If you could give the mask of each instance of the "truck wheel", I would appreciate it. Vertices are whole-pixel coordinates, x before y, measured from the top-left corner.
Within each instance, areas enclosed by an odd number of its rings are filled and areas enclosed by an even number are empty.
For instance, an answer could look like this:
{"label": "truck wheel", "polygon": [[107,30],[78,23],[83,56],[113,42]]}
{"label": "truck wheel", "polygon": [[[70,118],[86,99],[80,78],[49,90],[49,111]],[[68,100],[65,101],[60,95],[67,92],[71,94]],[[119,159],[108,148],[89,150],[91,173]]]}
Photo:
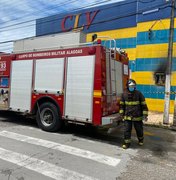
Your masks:
{"label": "truck wheel", "polygon": [[37,111],[37,115],[36,117],[38,125],[41,129],[46,131],[53,132],[54,132],[60,129],[62,125],[62,122],[60,113],[56,106],[52,103],[48,102],[46,103],[44,103],[40,105],[40,110]]}

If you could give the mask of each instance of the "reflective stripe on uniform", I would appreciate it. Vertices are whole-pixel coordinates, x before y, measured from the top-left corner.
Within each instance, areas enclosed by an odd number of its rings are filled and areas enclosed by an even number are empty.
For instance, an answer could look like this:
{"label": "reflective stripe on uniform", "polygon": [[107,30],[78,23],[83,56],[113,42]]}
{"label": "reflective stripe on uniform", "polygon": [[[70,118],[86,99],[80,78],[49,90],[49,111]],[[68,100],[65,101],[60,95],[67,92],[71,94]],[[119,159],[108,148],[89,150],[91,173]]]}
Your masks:
{"label": "reflective stripe on uniform", "polygon": [[124,120],[131,120],[133,119],[129,116],[124,116]]}
{"label": "reflective stripe on uniform", "polygon": [[122,101],[120,101],[120,104],[124,105],[124,102]]}
{"label": "reflective stripe on uniform", "polygon": [[125,101],[125,104],[128,105],[139,105],[140,103],[140,101]]}
{"label": "reflective stripe on uniform", "polygon": [[119,112],[120,114],[124,113],[124,110],[120,110]]}
{"label": "reflective stripe on uniform", "polygon": [[134,117],[128,116],[124,116],[124,120],[131,120],[138,121],[142,120],[142,117]]}
{"label": "reflective stripe on uniform", "polygon": [[143,111],[143,115],[148,115],[148,111]]}
{"label": "reflective stripe on uniform", "polygon": [[146,105],[146,102],[144,101],[140,103],[143,105]]}

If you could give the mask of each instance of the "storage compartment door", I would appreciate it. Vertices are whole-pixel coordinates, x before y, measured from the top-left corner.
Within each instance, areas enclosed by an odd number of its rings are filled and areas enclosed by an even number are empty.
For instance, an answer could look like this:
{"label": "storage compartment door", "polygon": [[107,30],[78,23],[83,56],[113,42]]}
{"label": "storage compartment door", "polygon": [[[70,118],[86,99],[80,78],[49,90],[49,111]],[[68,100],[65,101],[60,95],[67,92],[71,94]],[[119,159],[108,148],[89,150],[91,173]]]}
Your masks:
{"label": "storage compartment door", "polygon": [[65,109],[65,115],[68,119],[84,121],[92,121],[93,98],[93,92],[94,76],[95,56],[83,56],[79,57],[70,57],[68,58],[67,71],[66,90]]}
{"label": "storage compartment door", "polygon": [[52,59],[48,59],[36,60],[35,77],[35,82],[34,89],[36,92],[43,93],[47,92],[48,93],[52,93],[57,94],[55,93],[60,93],[63,91],[63,87],[64,69],[64,58],[56,58]]}
{"label": "storage compartment door", "polygon": [[31,105],[31,98],[32,80],[33,60],[25,60],[21,61],[21,60],[19,61],[13,61],[12,63],[11,82],[10,88],[11,86],[10,93],[10,107],[11,109],[16,111],[17,110],[21,112],[28,111],[26,110],[30,111]]}

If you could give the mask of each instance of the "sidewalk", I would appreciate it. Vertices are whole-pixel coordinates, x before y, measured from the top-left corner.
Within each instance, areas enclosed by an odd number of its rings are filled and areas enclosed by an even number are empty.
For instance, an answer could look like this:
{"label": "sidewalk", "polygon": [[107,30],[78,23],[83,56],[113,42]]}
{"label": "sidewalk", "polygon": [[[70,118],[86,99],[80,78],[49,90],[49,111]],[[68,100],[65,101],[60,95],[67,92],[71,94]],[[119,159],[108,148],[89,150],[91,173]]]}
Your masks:
{"label": "sidewalk", "polygon": [[167,125],[163,125],[163,113],[157,112],[149,111],[148,117],[148,121],[144,123],[148,125],[163,126],[169,126],[173,124],[173,114],[170,114],[169,119],[169,124]]}

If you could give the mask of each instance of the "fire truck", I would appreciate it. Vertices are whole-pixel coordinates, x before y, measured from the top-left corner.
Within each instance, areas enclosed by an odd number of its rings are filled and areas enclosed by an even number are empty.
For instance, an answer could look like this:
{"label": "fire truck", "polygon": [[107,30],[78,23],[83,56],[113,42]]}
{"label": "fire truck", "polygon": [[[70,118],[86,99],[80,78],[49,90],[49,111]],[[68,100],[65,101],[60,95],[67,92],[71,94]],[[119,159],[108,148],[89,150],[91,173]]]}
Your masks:
{"label": "fire truck", "polygon": [[17,52],[9,54],[4,54],[0,55],[0,110],[14,111],[25,114],[35,115],[39,127],[43,130],[52,132],[60,129],[64,122],[81,124],[85,125],[102,126],[110,124],[116,119],[119,109],[119,102],[120,94],[122,93],[129,75],[127,54],[114,48],[106,48],[99,39],[91,43],[82,43],[82,44],[49,49],[36,49],[32,51]]}

